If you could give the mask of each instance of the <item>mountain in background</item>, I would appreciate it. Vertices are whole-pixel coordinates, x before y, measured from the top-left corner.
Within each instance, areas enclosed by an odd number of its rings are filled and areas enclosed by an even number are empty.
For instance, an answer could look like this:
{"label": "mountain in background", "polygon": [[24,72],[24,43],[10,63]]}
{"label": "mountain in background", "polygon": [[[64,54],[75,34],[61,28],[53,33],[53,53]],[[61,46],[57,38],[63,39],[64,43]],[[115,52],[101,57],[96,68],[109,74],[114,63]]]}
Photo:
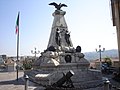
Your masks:
{"label": "mountain in background", "polygon": [[[109,50],[105,50],[105,51],[101,53],[101,58],[107,57],[114,58],[118,57],[118,50],[116,49],[113,49]],[[86,59],[89,60],[95,60],[100,58],[100,53],[98,52],[85,52],[84,54]]]}

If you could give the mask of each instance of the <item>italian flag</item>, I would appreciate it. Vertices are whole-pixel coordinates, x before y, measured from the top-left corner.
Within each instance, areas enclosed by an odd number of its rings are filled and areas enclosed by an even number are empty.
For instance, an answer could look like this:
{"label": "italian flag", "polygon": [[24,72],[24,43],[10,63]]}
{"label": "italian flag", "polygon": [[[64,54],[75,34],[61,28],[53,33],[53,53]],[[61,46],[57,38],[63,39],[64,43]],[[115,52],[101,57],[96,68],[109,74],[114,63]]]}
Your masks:
{"label": "italian flag", "polygon": [[19,32],[19,12],[17,17],[16,24],[16,34],[20,33]]}

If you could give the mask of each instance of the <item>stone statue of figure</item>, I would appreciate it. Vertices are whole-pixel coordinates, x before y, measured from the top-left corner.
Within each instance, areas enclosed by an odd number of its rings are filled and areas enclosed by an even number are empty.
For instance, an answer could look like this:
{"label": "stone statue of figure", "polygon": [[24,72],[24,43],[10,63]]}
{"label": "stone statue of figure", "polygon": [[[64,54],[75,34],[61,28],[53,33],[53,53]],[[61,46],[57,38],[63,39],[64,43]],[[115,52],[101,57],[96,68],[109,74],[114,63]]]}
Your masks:
{"label": "stone statue of figure", "polygon": [[65,38],[66,42],[68,45],[68,46],[72,45],[70,43],[70,34],[67,30],[65,33]]}
{"label": "stone statue of figure", "polygon": [[63,4],[59,3],[61,4],[58,4],[54,2],[49,4],[50,5],[56,6],[54,7],[58,10],[61,10],[61,7],[64,7],[62,6],[67,7],[67,5]]}
{"label": "stone statue of figure", "polygon": [[56,30],[56,37],[55,35],[56,44],[60,46],[60,32],[58,28]]}

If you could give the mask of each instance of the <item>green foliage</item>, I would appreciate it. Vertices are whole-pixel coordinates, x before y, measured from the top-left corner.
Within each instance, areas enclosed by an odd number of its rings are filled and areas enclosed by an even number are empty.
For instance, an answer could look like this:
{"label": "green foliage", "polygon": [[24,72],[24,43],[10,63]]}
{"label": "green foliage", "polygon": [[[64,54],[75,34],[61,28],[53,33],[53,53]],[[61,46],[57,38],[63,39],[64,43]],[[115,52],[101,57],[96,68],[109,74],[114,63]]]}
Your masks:
{"label": "green foliage", "polygon": [[110,57],[105,57],[104,59],[104,63],[107,63],[109,67],[112,65],[112,61]]}
{"label": "green foliage", "polygon": [[28,60],[26,60],[23,62],[23,66],[25,70],[27,70],[32,68],[32,62]]}

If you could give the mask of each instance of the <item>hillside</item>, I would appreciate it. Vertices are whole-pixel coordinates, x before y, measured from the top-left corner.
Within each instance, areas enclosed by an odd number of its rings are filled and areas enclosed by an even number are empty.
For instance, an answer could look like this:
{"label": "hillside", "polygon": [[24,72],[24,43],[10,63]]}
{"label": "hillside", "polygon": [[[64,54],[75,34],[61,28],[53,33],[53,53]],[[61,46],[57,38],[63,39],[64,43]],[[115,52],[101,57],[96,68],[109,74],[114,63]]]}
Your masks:
{"label": "hillside", "polygon": [[[102,58],[107,57],[111,57],[109,58],[113,57],[111,58],[118,57],[118,50],[116,49],[110,49],[112,50],[107,50],[103,52],[102,52],[101,56]],[[99,52],[85,52],[84,55],[85,53],[85,58],[89,60],[92,60],[99,59],[100,55]]]}

